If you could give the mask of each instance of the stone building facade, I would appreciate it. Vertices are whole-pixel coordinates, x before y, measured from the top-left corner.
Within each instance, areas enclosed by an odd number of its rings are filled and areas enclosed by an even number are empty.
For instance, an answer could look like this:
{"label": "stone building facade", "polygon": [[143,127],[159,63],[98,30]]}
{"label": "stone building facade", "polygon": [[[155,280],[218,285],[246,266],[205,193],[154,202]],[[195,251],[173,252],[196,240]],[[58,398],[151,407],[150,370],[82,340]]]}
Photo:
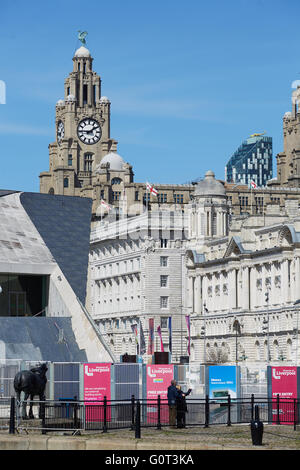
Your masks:
{"label": "stone building facade", "polygon": [[140,340],[143,333],[145,340],[144,362],[152,357],[148,354],[149,338],[149,320],[153,318],[154,332],[154,351],[161,351],[160,339],[156,330],[160,326],[164,351],[169,351],[169,342],[168,319],[172,316],[172,359],[177,363],[186,352],[185,302],[183,298],[184,290],[184,281],[185,233],[187,229],[187,219],[181,211],[176,213],[158,211],[154,213],[149,212],[139,216],[111,222],[100,222],[92,231],[90,253],[90,289],[89,310],[101,333],[116,356],[126,353],[135,354],[137,349],[132,326],[137,325]]}
{"label": "stone building facade", "polygon": [[280,211],[279,206],[270,205],[264,215],[233,217],[225,236],[209,240],[204,245],[201,240],[186,251],[187,282],[186,284],[188,305],[191,316],[191,362],[209,363],[232,362],[239,363],[243,361],[265,363],[283,361],[295,364],[299,359],[298,343],[299,339],[298,325],[299,308],[295,302],[300,298],[300,210],[287,200],[285,210]]}

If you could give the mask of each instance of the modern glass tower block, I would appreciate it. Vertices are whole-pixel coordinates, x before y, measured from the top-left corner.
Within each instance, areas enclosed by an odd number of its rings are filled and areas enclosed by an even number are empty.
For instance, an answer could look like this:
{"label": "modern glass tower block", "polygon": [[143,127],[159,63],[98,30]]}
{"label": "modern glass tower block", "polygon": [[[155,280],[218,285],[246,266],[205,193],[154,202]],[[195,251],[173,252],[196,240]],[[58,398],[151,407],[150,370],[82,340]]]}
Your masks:
{"label": "modern glass tower block", "polygon": [[272,178],[272,138],[267,136],[258,135],[256,136],[252,136],[245,140],[232,156],[225,167],[225,181],[229,183],[235,183],[244,184],[250,186],[251,179],[256,183],[257,187],[261,187],[265,186],[268,180]]}

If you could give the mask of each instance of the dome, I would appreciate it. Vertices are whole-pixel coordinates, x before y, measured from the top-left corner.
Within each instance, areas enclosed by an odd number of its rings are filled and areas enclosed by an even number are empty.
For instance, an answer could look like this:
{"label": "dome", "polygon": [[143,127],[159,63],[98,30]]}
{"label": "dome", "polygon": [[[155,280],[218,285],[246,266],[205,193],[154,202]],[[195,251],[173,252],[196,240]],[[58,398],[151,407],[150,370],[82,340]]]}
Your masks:
{"label": "dome", "polygon": [[293,114],[289,111],[285,113],[283,117],[283,119],[291,119],[292,115]]}
{"label": "dome", "polygon": [[99,101],[102,102],[108,103],[109,101],[108,97],[104,96],[102,96]]}
{"label": "dome", "polygon": [[78,49],[77,49],[74,55],[74,57],[91,57],[90,51],[86,48],[83,46],[82,46]]}
{"label": "dome", "polygon": [[223,196],[223,198],[226,194],[225,188],[223,184],[215,179],[215,175],[213,171],[210,170],[206,172],[205,177],[202,181],[198,182],[195,188],[195,190],[194,195],[199,196]]}
{"label": "dome", "polygon": [[76,99],[74,95],[71,94],[67,96],[67,101],[76,101]]}
{"label": "dome", "polygon": [[98,168],[104,164],[110,163],[110,169],[116,171],[123,171],[123,166],[125,162],[122,157],[115,152],[111,152],[109,153],[103,157]]}

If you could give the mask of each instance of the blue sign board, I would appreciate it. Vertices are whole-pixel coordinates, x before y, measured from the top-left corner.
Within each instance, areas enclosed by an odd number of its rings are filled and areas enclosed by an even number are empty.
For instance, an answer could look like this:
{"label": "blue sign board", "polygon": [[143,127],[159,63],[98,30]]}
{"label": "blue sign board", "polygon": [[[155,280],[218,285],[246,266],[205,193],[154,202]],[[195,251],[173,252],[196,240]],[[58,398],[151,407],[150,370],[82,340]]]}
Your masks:
{"label": "blue sign board", "polygon": [[230,398],[237,398],[237,366],[208,366],[208,394],[210,399],[227,399],[230,394]]}

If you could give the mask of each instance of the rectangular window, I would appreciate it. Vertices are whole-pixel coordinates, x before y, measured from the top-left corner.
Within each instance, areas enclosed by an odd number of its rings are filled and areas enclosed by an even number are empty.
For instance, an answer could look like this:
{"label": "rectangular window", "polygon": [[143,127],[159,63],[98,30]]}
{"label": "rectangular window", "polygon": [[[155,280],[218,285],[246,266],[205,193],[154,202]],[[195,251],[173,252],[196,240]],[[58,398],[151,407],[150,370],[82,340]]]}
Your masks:
{"label": "rectangular window", "polygon": [[163,267],[167,267],[168,265],[168,257],[164,256],[161,256],[160,259],[160,266]]}
{"label": "rectangular window", "polygon": [[161,296],[160,299],[160,308],[163,309],[167,309],[168,307],[168,297],[166,296]]}
{"label": "rectangular window", "polygon": [[69,154],[68,157],[68,166],[72,166],[72,154]]}
{"label": "rectangular window", "polygon": [[161,244],[161,248],[167,248],[168,242],[168,240],[166,239],[162,239],[160,240]]}
{"label": "rectangular window", "polygon": [[87,85],[83,85],[83,104],[87,104],[88,89]]}
{"label": "rectangular window", "polygon": [[92,169],[93,155],[88,153],[84,155],[84,171],[92,171]]}
{"label": "rectangular window", "polygon": [[168,287],[168,275],[161,275],[160,278],[160,287]]}
{"label": "rectangular window", "polygon": [[161,193],[159,194],[158,195],[158,202],[161,203],[167,203],[167,194],[163,194]]}
{"label": "rectangular window", "polygon": [[161,328],[163,329],[167,329],[168,327],[168,317],[161,317],[160,320]]}
{"label": "rectangular window", "polygon": [[174,203],[177,204],[183,204],[183,194],[175,194],[173,195],[174,199]]}
{"label": "rectangular window", "polygon": [[115,201],[120,200],[121,196],[121,192],[117,191],[112,191],[112,200]]}
{"label": "rectangular window", "polygon": [[135,201],[138,201],[139,199],[139,191],[135,191]]}

